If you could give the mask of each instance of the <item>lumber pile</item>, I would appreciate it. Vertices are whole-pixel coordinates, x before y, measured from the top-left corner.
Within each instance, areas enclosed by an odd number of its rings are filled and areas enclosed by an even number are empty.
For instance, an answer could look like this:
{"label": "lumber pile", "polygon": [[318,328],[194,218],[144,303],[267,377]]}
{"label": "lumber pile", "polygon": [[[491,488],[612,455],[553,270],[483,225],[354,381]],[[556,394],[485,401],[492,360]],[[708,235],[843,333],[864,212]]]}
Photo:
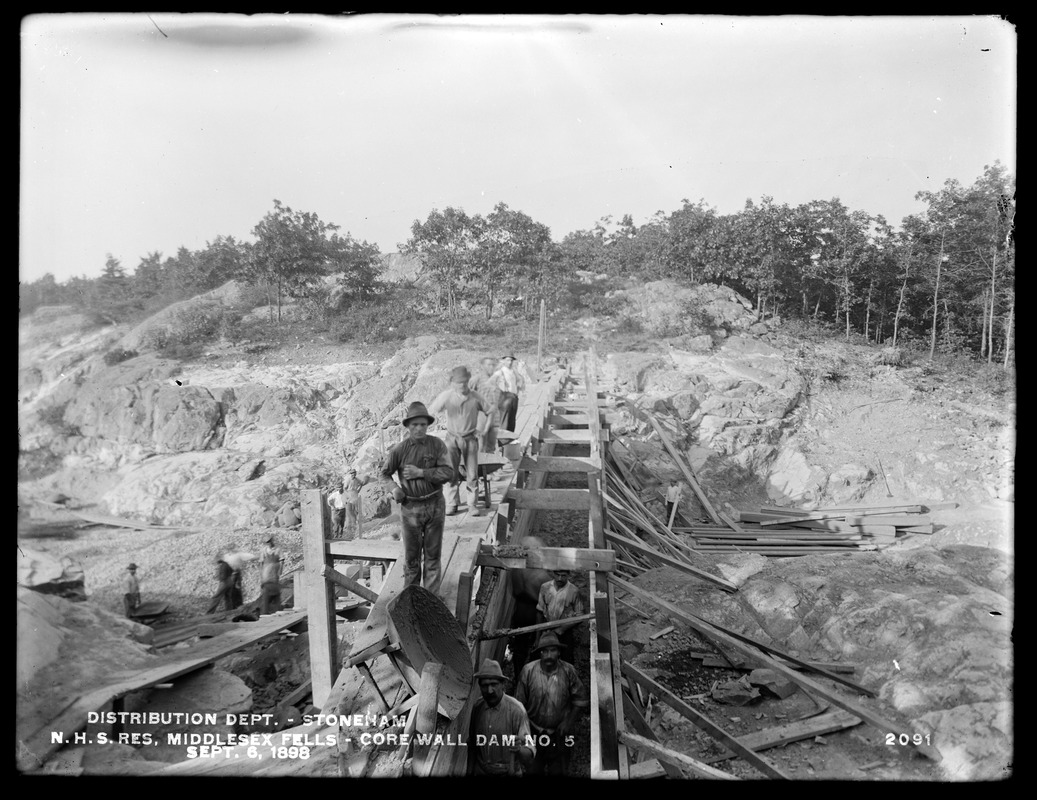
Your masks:
{"label": "lumber pile", "polygon": [[933,534],[933,523],[928,513],[932,510],[957,507],[957,503],[925,504],[888,504],[863,506],[831,506],[807,510],[762,505],[758,511],[742,511],[737,513],[737,524],[725,526],[702,524],[673,528],[675,533],[683,534],[696,552],[753,552],[779,557],[825,553],[839,553],[882,550],[908,534]]}

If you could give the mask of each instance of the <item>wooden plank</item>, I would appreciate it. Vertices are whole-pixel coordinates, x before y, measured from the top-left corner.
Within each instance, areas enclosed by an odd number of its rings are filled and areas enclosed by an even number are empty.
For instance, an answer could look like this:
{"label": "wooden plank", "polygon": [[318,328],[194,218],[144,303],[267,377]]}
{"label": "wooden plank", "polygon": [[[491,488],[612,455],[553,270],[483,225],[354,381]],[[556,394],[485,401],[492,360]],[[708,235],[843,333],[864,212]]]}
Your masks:
{"label": "wooden plank", "polygon": [[328,562],[325,539],[329,538],[329,512],[322,491],[314,489],[301,491],[302,535],[304,566],[307,576],[306,580],[310,671],[314,706],[322,707],[331,691],[339,672],[339,661],[337,653],[337,619],[334,606],[335,598],[322,574]]}
{"label": "wooden plank", "polygon": [[656,742],[633,733],[624,731],[620,738],[623,743],[638,750],[648,753],[663,762],[671,764],[689,772],[694,775],[701,778],[723,780],[740,780],[736,776],[726,773],[707,764],[667,748]]}
{"label": "wooden plank", "polygon": [[847,516],[846,523],[858,526],[890,526],[901,527],[930,524],[932,521],[931,517],[924,515],[870,514],[869,515]]}
{"label": "wooden plank", "polygon": [[401,559],[394,562],[385,580],[377,601],[373,604],[363,627],[357,634],[352,644],[346,664],[351,666],[358,662],[359,656],[367,652],[370,648],[380,646],[383,641],[388,642],[388,623],[387,604],[400,593],[404,587],[404,561]]}
{"label": "wooden plank", "polygon": [[655,758],[646,760],[630,765],[629,779],[648,779],[670,777],[666,771],[666,768],[677,769],[670,764],[664,764]]}
{"label": "wooden plank", "polygon": [[[836,505],[820,507],[811,509],[809,513],[822,512],[873,513],[922,513],[922,505],[890,503],[891,504],[861,505],[840,506]],[[801,516],[805,510],[776,506],[764,505],[760,507],[760,513],[789,516]]]}
{"label": "wooden plank", "polygon": [[326,580],[342,587],[364,599],[373,602],[377,602],[378,594],[367,587],[354,580],[350,579],[333,568],[326,565],[322,568],[321,576]]}
{"label": "wooden plank", "polygon": [[399,541],[367,540],[344,540],[330,539],[326,541],[327,552],[335,558],[365,560],[395,561],[403,558],[403,544]]}
{"label": "wooden plank", "polygon": [[510,488],[506,496],[509,501],[514,502],[517,509],[549,510],[553,511],[562,510],[589,510],[591,498],[587,491],[580,489],[522,489]]}
{"label": "wooden plank", "polygon": [[585,414],[569,414],[565,415],[555,414],[548,414],[545,421],[548,425],[558,429],[584,428],[588,425],[589,417]]}
{"label": "wooden plank", "polygon": [[449,562],[443,561],[443,578],[440,595],[447,608],[453,611],[457,608],[459,594],[459,584],[462,575],[471,573],[474,569],[480,549],[482,538],[477,536],[472,537],[464,536],[458,538],[457,545]]}
{"label": "wooden plank", "polygon": [[682,472],[709,516],[716,524],[721,525],[722,521],[699,485],[690,467],[680,455],[671,443],[667,435],[653,415],[649,412],[645,412],[647,417],[660,438],[665,448]]}
{"label": "wooden plank", "polygon": [[601,770],[608,771],[618,769],[618,745],[620,744],[617,727],[619,719],[614,696],[610,655],[598,652],[595,657],[591,679],[598,684],[598,698],[601,752]]}
{"label": "wooden plank", "polygon": [[467,630],[471,607],[475,573],[473,570],[459,575],[458,588],[455,609],[455,615],[463,629]]}
{"label": "wooden plank", "polygon": [[846,513],[832,512],[816,512],[814,513],[805,513],[799,516],[785,517],[777,517],[758,521],[761,526],[787,525],[795,522],[833,519],[846,520]]}
{"label": "wooden plank", "polygon": [[[672,618],[679,619],[703,635],[716,640],[760,662],[761,666],[770,667],[804,689],[857,716],[883,733],[902,729],[904,725],[895,723],[863,707],[855,701],[847,699],[838,692],[828,688],[809,677],[801,674],[764,652],[759,643],[755,646],[746,644],[736,635],[730,635],[715,625],[700,618],[627,582],[613,576],[609,578],[611,584],[669,613]],[[782,654],[781,659],[801,663],[787,654]],[[832,674],[825,675],[840,682],[845,682],[839,676]],[[919,751],[930,756],[931,749]]]}
{"label": "wooden plank", "polygon": [[609,621],[609,648],[612,685],[613,709],[617,738],[618,762],[618,773],[621,780],[628,779],[630,775],[629,755],[626,746],[619,741],[619,734],[625,730],[624,715],[621,710],[623,677],[620,669],[621,663],[618,629],[618,618],[614,599],[607,589],[607,580],[605,584],[607,598]]}
{"label": "wooden plank", "polygon": [[[622,692],[625,715],[632,723],[638,734],[649,740],[657,742],[658,738],[645,720],[633,697],[626,691]],[[682,779],[686,776],[678,767],[669,762],[662,762],[662,768],[668,777],[676,779]],[[638,777],[639,769],[639,764],[630,765],[629,772],[631,778]]]}
{"label": "wooden plank", "polygon": [[521,627],[479,632],[480,640],[494,639],[551,629],[575,622],[587,621],[593,618],[595,614],[590,613]]}
{"label": "wooden plank", "polygon": [[[741,744],[756,751],[777,747],[793,742],[846,729],[861,724],[861,720],[854,715],[842,710],[836,710],[814,717],[751,733],[738,738]],[[738,757],[734,752],[729,752],[707,759],[707,764]]]}
{"label": "wooden plank", "polygon": [[610,572],[614,570],[616,565],[616,554],[612,550],[597,548],[592,549],[564,548],[544,548],[531,551],[526,555],[526,567],[534,569],[579,571],[580,572],[595,570],[603,572]]}
{"label": "wooden plank", "polygon": [[536,458],[526,456],[521,459],[518,466],[518,470],[523,471],[536,472],[577,473],[581,472],[588,473],[600,471],[600,467],[588,457],[560,456],[548,456],[542,455]]}
{"label": "wooden plank", "polygon": [[737,587],[733,584],[726,580],[659,552],[638,541],[618,534],[610,529],[605,533],[608,539],[617,543],[629,550],[640,553],[681,571],[707,581],[729,592],[737,591]]}
{"label": "wooden plank", "polygon": [[790,778],[767,759],[759,755],[724,730],[703,714],[678,697],[668,689],[648,676],[640,670],[628,664],[624,664],[622,668],[628,679],[637,682],[694,724],[743,758],[749,764],[768,777],[786,780]]}
{"label": "wooden plank", "polygon": [[675,627],[671,625],[666,627],[661,630],[654,633],[649,636],[650,640],[655,640],[672,632],[675,630]]}
{"label": "wooden plank", "polygon": [[[575,428],[573,429],[553,429],[545,431],[542,430],[539,437],[542,442],[562,443],[571,444],[591,444],[593,437],[591,430]],[[606,431],[602,431],[598,430],[596,441],[600,442],[607,439],[610,434]]]}

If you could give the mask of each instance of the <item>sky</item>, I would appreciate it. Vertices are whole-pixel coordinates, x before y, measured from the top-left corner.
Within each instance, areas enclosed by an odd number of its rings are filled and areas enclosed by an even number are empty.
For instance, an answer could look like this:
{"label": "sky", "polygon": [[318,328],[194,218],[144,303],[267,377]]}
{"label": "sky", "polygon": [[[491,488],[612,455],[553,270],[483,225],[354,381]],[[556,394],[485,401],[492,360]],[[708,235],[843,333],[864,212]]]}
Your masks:
{"label": "sky", "polygon": [[951,177],[969,185],[997,159],[1015,173],[1017,37],[1013,24],[993,16],[818,17],[776,16],[267,15],[142,13],[138,14],[37,14],[21,19],[20,280],[99,276],[110,253],[130,272],[154,250],[169,258],[182,246],[196,251],[221,235],[252,242],[252,230],[278,199],[392,253],[409,238],[412,223],[448,206],[487,215],[499,201],[547,225],[556,241],[607,216],[631,215],[637,225],[701,199],[723,215],[766,196],[791,205],[836,197],[851,209],[882,215],[896,227],[905,216],[925,210],[915,193],[939,190]]}

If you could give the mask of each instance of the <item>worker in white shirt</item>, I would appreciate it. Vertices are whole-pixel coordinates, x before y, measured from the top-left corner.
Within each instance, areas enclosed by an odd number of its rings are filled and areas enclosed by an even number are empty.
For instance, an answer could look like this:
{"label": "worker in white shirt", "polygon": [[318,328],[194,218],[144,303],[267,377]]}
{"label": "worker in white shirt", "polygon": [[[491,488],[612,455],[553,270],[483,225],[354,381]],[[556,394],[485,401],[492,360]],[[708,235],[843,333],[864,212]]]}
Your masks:
{"label": "worker in white shirt", "polygon": [[497,387],[501,393],[499,401],[500,421],[501,426],[506,430],[514,432],[519,402],[519,394],[525,387],[525,382],[522,376],[513,368],[516,360],[514,355],[509,354],[502,357],[500,366],[496,372],[497,380]]}
{"label": "worker in white shirt", "polygon": [[670,526],[674,517],[674,511],[681,498],[682,492],[682,487],[678,482],[676,478],[671,478],[669,487],[667,488],[665,497],[666,503],[666,525]]}

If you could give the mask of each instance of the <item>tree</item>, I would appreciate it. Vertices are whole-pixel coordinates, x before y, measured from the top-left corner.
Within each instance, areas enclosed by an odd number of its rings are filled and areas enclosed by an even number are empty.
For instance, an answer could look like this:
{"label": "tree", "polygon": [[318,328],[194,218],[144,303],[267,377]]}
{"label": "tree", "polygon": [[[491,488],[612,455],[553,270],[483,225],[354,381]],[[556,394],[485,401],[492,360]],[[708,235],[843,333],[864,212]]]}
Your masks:
{"label": "tree", "polygon": [[193,293],[209,291],[218,287],[240,275],[245,265],[248,249],[231,236],[218,236],[211,242],[207,241],[204,249],[196,252],[193,259],[194,273],[191,277]]}
{"label": "tree", "polygon": [[486,317],[492,319],[495,291],[521,287],[526,309],[534,298],[539,299],[543,285],[538,279],[543,273],[543,265],[549,258],[553,245],[549,228],[520,211],[510,209],[502,202],[497,204],[486,219],[472,263],[473,271],[472,278],[482,284],[487,306]]}
{"label": "tree", "polygon": [[277,321],[281,322],[281,307],[283,294],[303,292],[329,271],[329,266],[335,262],[341,248],[341,239],[330,240],[327,234],[336,232],[339,226],[321,221],[314,213],[295,211],[275,198],[273,211],[267,213],[252,231],[257,240],[251,247],[241,275],[253,285],[266,286],[269,301],[271,291],[276,295]]}
{"label": "tree", "polygon": [[330,249],[333,254],[330,263],[332,269],[340,273],[339,284],[343,289],[343,301],[347,303],[365,300],[377,292],[379,284],[378,278],[380,267],[380,252],[378,246],[365,241],[357,242],[348,233],[345,238],[333,233],[330,242]]}
{"label": "tree", "polygon": [[479,258],[476,253],[485,228],[485,221],[480,215],[470,216],[462,210],[449,207],[442,212],[434,208],[424,223],[415,220],[412,225],[410,239],[400,246],[400,252],[421,254],[426,267],[437,282],[437,309],[442,297],[446,298],[448,314],[453,318],[458,312],[458,301],[466,279],[474,273]]}

